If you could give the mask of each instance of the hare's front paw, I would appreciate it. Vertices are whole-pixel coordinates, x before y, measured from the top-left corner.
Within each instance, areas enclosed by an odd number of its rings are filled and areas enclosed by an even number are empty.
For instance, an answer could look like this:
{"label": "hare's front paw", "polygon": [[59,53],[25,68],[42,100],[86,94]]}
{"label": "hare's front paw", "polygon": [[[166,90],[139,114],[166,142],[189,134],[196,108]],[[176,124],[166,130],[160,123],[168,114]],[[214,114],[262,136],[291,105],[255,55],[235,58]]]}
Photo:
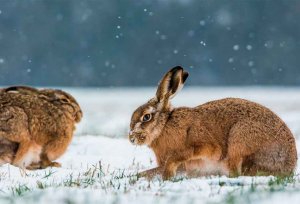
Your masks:
{"label": "hare's front paw", "polygon": [[136,175],[138,175],[138,177],[144,177],[148,178],[149,176],[149,175],[148,171],[144,171],[140,172]]}
{"label": "hare's front paw", "polygon": [[53,167],[55,167],[60,168],[62,165],[60,163],[56,162],[51,162],[47,163],[43,163],[42,165],[42,168]]}
{"label": "hare's front paw", "polygon": [[51,162],[49,166],[51,167],[55,167],[59,168],[62,167],[61,163],[57,162]]}
{"label": "hare's front paw", "polygon": [[175,172],[172,170],[165,169],[165,170],[162,175],[162,178],[164,181],[169,180],[173,177],[175,176]]}
{"label": "hare's front paw", "polygon": [[144,177],[148,179],[149,180],[154,179],[152,178],[159,174],[161,175],[162,173],[162,169],[161,167],[157,167],[152,169],[151,169],[138,173],[139,178],[140,177]]}
{"label": "hare's front paw", "polygon": [[33,163],[26,167],[27,170],[36,170],[41,169],[41,164],[39,163]]}
{"label": "hare's front paw", "polygon": [[30,170],[34,170],[43,169],[50,167],[57,167],[57,168],[61,167],[61,164],[57,162],[52,162],[46,163],[40,162],[38,163],[33,163],[26,167],[26,169]]}

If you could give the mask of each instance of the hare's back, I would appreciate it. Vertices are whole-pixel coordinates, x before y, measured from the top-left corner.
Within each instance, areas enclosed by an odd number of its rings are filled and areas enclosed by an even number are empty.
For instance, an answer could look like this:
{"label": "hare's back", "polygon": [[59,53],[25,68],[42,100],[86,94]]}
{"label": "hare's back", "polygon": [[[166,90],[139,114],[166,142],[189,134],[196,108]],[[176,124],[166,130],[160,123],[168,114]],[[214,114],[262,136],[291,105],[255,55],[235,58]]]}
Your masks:
{"label": "hare's back", "polygon": [[[58,108],[49,102],[39,98],[35,95],[27,95],[15,93],[2,93],[0,92],[0,112],[2,111],[1,110],[12,109],[16,109],[21,110],[26,114],[29,119],[35,123],[44,123],[46,127],[48,125],[46,124],[59,123],[63,122],[65,121],[60,121],[65,119],[63,112]],[[13,113],[11,114],[17,114],[15,113],[11,112]]]}
{"label": "hare's back", "polygon": [[209,121],[214,121],[225,126],[231,126],[240,121],[246,120],[251,121],[260,122],[268,126],[273,127],[280,127],[283,125],[285,126],[284,122],[272,111],[268,108],[264,106],[254,102],[243,99],[237,98],[227,98],[223,99],[212,101],[196,107],[196,110],[200,112],[202,117]]}

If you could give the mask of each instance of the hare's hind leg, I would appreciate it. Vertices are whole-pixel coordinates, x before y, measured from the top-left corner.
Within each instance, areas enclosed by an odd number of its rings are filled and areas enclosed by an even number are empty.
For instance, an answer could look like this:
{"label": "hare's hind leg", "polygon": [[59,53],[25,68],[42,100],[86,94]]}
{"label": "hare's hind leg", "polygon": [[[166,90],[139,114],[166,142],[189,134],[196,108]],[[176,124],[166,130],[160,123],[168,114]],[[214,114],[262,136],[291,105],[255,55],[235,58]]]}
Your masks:
{"label": "hare's hind leg", "polygon": [[250,164],[246,162],[243,165],[244,170],[246,175],[267,175],[284,176],[288,176],[292,174],[294,170],[296,164],[292,161],[296,161],[296,155],[291,154],[291,148],[288,148],[283,145],[285,144],[280,144],[272,143],[274,144],[269,144],[268,147],[260,149],[260,150],[251,156],[251,159],[252,165],[248,165]]}
{"label": "hare's hind leg", "polygon": [[63,154],[64,154],[71,141],[72,137],[72,134],[68,134],[70,135],[64,135],[49,141],[47,143],[43,148],[43,150],[40,156],[40,161],[31,165],[30,165],[29,169],[43,169],[49,167],[61,167],[61,164],[57,162],[55,162],[53,161],[57,159]]}
{"label": "hare's hind leg", "polygon": [[39,144],[38,146],[35,142],[28,140],[30,141],[24,141],[20,142],[19,147],[14,159],[13,164],[14,165],[20,167],[25,168],[29,166],[33,163],[36,163],[40,161],[40,156],[42,148]]}
{"label": "hare's hind leg", "polygon": [[61,167],[61,164],[57,162],[54,162],[50,161],[46,155],[42,153],[40,157],[40,161],[31,163],[30,165],[26,167],[28,170],[32,170],[43,169],[50,167]]}
{"label": "hare's hind leg", "polygon": [[249,121],[241,121],[232,127],[228,140],[228,146],[227,163],[231,171],[231,175],[234,175],[236,171],[240,176],[241,172],[245,175],[288,175],[292,173],[296,165],[297,155],[293,136],[287,127],[283,125],[281,129],[277,131],[271,129],[264,124],[259,122]]}
{"label": "hare's hind leg", "polygon": [[40,169],[44,169],[48,167],[61,167],[61,164],[57,162],[53,162],[48,159],[47,155],[46,155],[43,153],[42,152],[40,159],[40,161],[36,163],[32,163],[31,165],[26,168],[30,170]]}
{"label": "hare's hind leg", "polygon": [[294,171],[297,164],[297,152],[294,138],[287,126],[283,125],[281,129],[277,133],[274,141],[271,142],[266,146],[262,148],[256,153],[254,155],[254,163],[256,168],[260,171],[264,171],[269,175],[284,176],[288,176],[292,175]]}
{"label": "hare's hind leg", "polygon": [[44,168],[49,166],[52,167],[61,167],[61,164],[57,162],[52,162],[57,159],[64,154],[71,141],[72,137],[72,131],[69,132],[64,135],[63,135],[48,142],[46,146],[44,147],[43,152],[41,159],[42,167]]}
{"label": "hare's hind leg", "polygon": [[[48,151],[43,151],[40,156],[40,161],[32,163],[27,169],[33,170],[36,169],[44,169],[48,167],[61,167],[61,164],[58,162],[54,162],[53,160],[57,159],[59,156],[63,154],[64,153],[59,152],[55,152],[52,150]],[[48,144],[46,147],[50,148],[52,146]]]}
{"label": "hare's hind leg", "polygon": [[251,155],[257,152],[259,148],[265,146],[266,141],[270,141],[270,137],[267,130],[265,129],[264,125],[258,122],[251,121],[245,120],[247,121],[242,121],[235,124],[231,129],[229,133],[228,140],[228,147],[226,159],[224,160],[229,170],[229,175],[233,177],[241,175],[243,172],[243,162]]}
{"label": "hare's hind leg", "polygon": [[37,162],[39,159],[39,155],[41,151],[41,147],[36,144],[35,142],[30,140],[30,136],[28,124],[28,118],[24,110],[18,107],[6,107],[1,110],[0,115],[0,136],[13,143],[19,144],[18,148],[17,148],[15,156],[12,162],[13,165],[24,168],[29,165],[33,162]]}

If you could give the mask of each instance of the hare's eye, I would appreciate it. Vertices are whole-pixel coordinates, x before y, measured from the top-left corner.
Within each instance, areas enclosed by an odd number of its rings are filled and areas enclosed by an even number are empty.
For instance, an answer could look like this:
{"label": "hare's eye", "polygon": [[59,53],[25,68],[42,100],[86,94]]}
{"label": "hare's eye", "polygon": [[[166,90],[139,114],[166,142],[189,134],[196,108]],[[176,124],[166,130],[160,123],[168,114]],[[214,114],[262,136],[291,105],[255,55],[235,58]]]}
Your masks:
{"label": "hare's eye", "polygon": [[68,103],[69,101],[66,99],[62,99],[60,100],[64,103]]}
{"label": "hare's eye", "polygon": [[146,114],[144,115],[142,120],[144,121],[142,122],[146,122],[151,120],[151,114]]}

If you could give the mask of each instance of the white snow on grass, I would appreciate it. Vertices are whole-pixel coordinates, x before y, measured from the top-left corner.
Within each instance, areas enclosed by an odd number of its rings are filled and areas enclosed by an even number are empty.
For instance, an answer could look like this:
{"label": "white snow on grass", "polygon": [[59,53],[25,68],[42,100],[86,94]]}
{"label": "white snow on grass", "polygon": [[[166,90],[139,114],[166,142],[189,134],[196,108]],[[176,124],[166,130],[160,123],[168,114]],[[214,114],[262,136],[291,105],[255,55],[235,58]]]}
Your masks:
{"label": "white snow on grass", "polygon": [[[144,203],[248,203],[270,203],[274,204],[283,202],[297,203],[300,198],[300,179],[298,167],[295,176],[291,178],[261,177],[248,177],[230,178],[217,176],[188,179],[181,175],[177,176],[173,181],[164,182],[158,177],[150,181],[136,177],[136,172],[156,166],[154,154],[146,146],[138,147],[131,145],[126,137],[131,114],[136,107],[149,99],[155,92],[155,88],[145,89],[68,89],[78,100],[84,112],[84,119],[77,129],[74,139],[67,151],[58,161],[62,163],[62,168],[52,168],[34,171],[22,170],[10,165],[4,165],[0,167],[0,203]],[[287,123],[295,135],[298,149],[300,144],[300,89],[292,88],[278,88],[185,88],[174,100],[174,105],[196,106],[207,101],[227,97],[241,97],[260,103],[270,108],[280,115]]]}

